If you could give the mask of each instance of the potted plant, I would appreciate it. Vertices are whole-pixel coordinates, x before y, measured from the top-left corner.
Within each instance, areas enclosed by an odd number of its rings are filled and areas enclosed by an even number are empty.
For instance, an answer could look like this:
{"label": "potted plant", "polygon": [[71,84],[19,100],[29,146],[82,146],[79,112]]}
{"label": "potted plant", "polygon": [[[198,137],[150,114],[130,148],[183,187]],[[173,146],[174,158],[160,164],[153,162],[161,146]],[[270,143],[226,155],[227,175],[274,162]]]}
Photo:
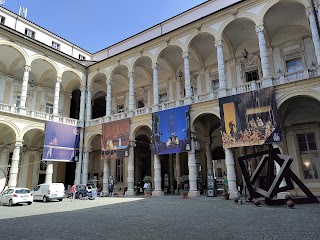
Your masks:
{"label": "potted plant", "polygon": [[147,188],[144,184],[144,196],[148,197],[152,195],[152,187],[151,189],[152,177],[150,176],[146,176],[143,178],[143,182],[148,185],[147,186]]}
{"label": "potted plant", "polygon": [[187,175],[183,175],[182,177],[181,175],[180,182],[181,186],[180,193],[182,198],[186,198],[188,197],[189,187],[189,176]]}
{"label": "potted plant", "polygon": [[225,184],[224,186],[223,192],[223,196],[225,200],[229,200],[229,197],[228,188]]}

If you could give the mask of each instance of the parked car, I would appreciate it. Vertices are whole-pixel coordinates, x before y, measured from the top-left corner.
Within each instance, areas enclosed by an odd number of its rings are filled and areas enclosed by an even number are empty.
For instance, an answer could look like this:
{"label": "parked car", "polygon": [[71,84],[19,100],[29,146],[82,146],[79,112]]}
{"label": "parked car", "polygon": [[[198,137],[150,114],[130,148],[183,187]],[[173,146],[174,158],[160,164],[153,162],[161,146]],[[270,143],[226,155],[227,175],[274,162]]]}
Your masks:
{"label": "parked car", "polygon": [[[76,191],[75,198],[84,199],[82,198],[87,198],[91,200],[94,200],[97,196],[97,189],[94,185],[88,184],[90,185],[82,184],[76,184]],[[71,190],[64,191],[68,198],[73,196],[72,195]]]}
{"label": "parked car", "polygon": [[32,191],[34,199],[35,200],[42,200],[43,202],[47,202],[53,200],[57,200],[62,201],[64,197],[64,184],[62,183],[47,183],[49,184],[43,183],[45,184],[40,184],[35,187]]}
{"label": "parked car", "polygon": [[0,204],[6,204],[10,206],[17,204],[26,203],[30,206],[33,202],[33,196],[31,192],[28,188],[17,188],[13,187],[15,188],[9,188],[2,193],[0,195]]}

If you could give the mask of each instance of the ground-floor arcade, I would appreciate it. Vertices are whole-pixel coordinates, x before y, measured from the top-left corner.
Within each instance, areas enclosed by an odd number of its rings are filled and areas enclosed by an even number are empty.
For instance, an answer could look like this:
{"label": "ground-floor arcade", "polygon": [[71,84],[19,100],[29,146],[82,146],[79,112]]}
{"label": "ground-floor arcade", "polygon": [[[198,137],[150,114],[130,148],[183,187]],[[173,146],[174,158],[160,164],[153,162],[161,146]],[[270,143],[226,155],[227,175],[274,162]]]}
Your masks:
{"label": "ground-floor arcade", "polygon": [[[101,160],[100,156],[101,144],[101,126],[93,126],[81,131],[83,142],[79,163],[51,162],[41,162],[44,137],[44,122],[27,122],[23,124],[16,119],[1,120],[1,139],[0,166],[7,175],[7,185],[34,188],[38,183],[47,182],[63,182],[66,186],[71,185],[74,181],[84,183],[94,180],[102,191],[107,191],[109,181],[114,181],[116,185],[116,191],[122,191],[127,187],[127,195],[135,195],[134,189],[138,182],[142,183],[143,176],[148,175],[153,176],[153,183],[154,195],[162,195],[166,193],[175,193],[182,175],[188,175],[190,195],[197,196],[207,181],[207,173],[208,169],[214,169],[216,178],[223,178],[227,175],[229,186],[229,192],[237,193],[238,186],[242,184],[240,171],[236,157],[268,149],[268,145],[243,147],[223,150],[220,132],[220,124],[217,103],[208,101],[207,105],[191,106],[192,144],[191,151],[165,155],[152,155],[150,148],[151,142],[151,115],[130,118],[130,146],[128,156],[121,158],[109,160]],[[318,97],[307,93],[291,95],[286,92],[280,93],[277,102],[281,122],[282,138],[281,148],[284,154],[290,155],[294,159],[291,169],[313,193],[319,195],[320,191],[320,162],[319,158],[320,140],[320,106]],[[248,171],[252,173],[258,165],[260,158],[249,160],[247,165]],[[256,183],[263,186],[265,180],[262,172],[261,179]],[[300,194],[299,189],[292,193]],[[211,105],[212,111],[208,111]]]}

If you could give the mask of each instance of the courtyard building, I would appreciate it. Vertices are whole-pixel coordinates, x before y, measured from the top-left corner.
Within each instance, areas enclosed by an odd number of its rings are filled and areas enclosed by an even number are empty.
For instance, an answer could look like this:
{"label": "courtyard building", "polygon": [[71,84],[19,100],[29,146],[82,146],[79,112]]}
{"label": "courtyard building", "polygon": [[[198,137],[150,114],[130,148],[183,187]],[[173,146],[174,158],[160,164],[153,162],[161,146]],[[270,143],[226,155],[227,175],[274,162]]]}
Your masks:
{"label": "courtyard building", "polygon": [[[133,36],[95,53],[91,53],[43,28],[21,16],[0,6],[0,169],[6,177],[6,185],[32,188],[43,182],[61,182],[65,184],[96,182],[103,192],[107,191],[109,182],[115,182],[115,191],[127,187],[126,196],[135,195],[135,186],[143,181],[144,176],[152,176],[153,195],[158,196],[175,191],[180,184],[180,176],[189,175],[189,196],[199,196],[201,187],[206,185],[208,171],[213,171],[218,181],[227,178],[230,197],[238,196],[238,186],[242,184],[241,172],[237,162],[238,156],[267,150],[271,144],[253,144],[249,146],[226,147],[222,134],[224,127],[233,135],[239,124],[224,126],[219,101],[242,94],[251,94],[270,89],[274,90],[275,108],[272,114],[278,114],[277,127],[281,130],[272,146],[293,158],[291,169],[314,194],[320,194],[320,42],[319,36],[320,2],[316,1],[313,7],[308,0],[210,0]],[[72,162],[41,161],[46,158],[43,153],[47,121],[79,127],[80,147],[79,155]],[[173,115],[171,128],[185,120],[189,125],[189,146],[175,153],[165,152],[155,154],[154,145],[157,140],[155,133],[157,127],[153,118],[162,112],[187,108],[188,115]],[[110,157],[102,155],[104,127],[125,120],[128,124],[126,152],[122,155]],[[259,157],[247,162],[248,172],[253,172],[259,163]],[[159,139],[169,133],[176,138],[175,132],[158,132]],[[266,177],[262,173],[257,184],[263,186]],[[291,193],[299,195],[301,191],[297,188]],[[248,122],[252,119],[247,110]],[[252,104],[262,104],[261,99]]]}

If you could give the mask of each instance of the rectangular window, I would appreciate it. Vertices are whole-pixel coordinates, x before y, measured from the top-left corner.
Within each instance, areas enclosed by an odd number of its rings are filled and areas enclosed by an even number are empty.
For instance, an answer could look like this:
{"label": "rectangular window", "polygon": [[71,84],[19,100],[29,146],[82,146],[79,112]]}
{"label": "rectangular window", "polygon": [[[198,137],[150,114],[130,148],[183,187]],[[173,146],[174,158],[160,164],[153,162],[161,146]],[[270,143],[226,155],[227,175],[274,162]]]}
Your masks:
{"label": "rectangular window", "polygon": [[52,41],[52,47],[58,50],[60,50],[60,44],[59,44],[56,42]]}
{"label": "rectangular window", "polygon": [[301,57],[292,59],[286,61],[286,69],[288,73],[290,73],[298,71],[303,70],[303,66]]}
{"label": "rectangular window", "polygon": [[5,17],[0,15],[0,24],[3,24],[4,26],[5,22]]}
{"label": "rectangular window", "polygon": [[164,94],[159,94],[159,103],[161,104],[165,102],[167,102],[167,93],[162,93]]}
{"label": "rectangular window", "polygon": [[304,133],[302,134],[297,134],[297,140],[300,152],[301,160],[303,175],[305,179],[318,179],[318,170],[320,169],[317,169],[319,165],[319,159],[316,142],[314,133]]}
{"label": "rectangular window", "polygon": [[20,107],[21,97],[19,96],[17,96],[16,101],[15,107],[16,105],[16,107]]}
{"label": "rectangular window", "polygon": [[117,108],[117,113],[123,113],[124,111],[124,105],[118,105]]}
{"label": "rectangular window", "polygon": [[258,69],[256,70],[250,71],[245,73],[246,78],[246,82],[255,81],[259,80],[259,76]]}
{"label": "rectangular window", "polygon": [[217,92],[219,88],[219,80],[217,79],[218,80],[213,80],[212,83],[212,88],[213,92]]}
{"label": "rectangular window", "polygon": [[46,103],[46,113],[51,114],[53,114],[53,104],[49,103]]}
{"label": "rectangular window", "polygon": [[117,181],[122,183],[123,181],[123,158],[117,158]]}
{"label": "rectangular window", "polygon": [[86,57],[80,54],[79,55],[79,60],[85,60],[86,58]]}
{"label": "rectangular window", "polygon": [[34,39],[35,37],[35,32],[27,28],[25,30],[25,35],[29,37]]}

